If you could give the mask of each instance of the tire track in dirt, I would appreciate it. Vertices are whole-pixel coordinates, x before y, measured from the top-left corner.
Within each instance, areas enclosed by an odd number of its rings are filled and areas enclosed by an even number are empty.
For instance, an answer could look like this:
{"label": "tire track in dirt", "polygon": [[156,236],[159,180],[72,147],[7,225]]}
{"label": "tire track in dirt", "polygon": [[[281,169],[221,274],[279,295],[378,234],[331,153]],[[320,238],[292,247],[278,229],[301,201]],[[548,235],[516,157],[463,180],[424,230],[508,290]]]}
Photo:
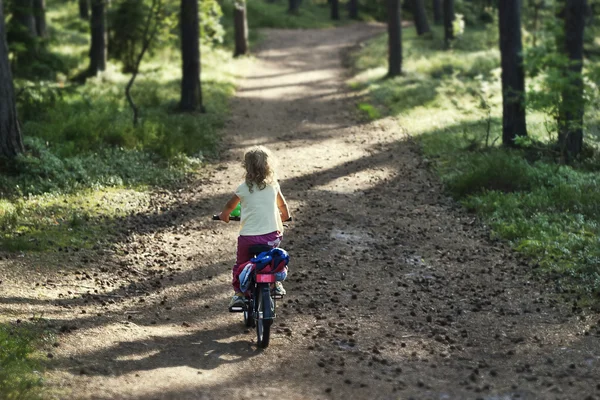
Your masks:
{"label": "tire track in dirt", "polygon": [[[354,119],[353,110],[360,94],[348,92],[340,54],[352,45],[383,30],[378,26],[356,25],[320,31],[267,31],[265,41],[233,104],[233,116],[226,127],[228,148],[221,162],[208,168],[187,189],[157,192],[148,210],[123,222],[124,240],[87,262],[90,279],[77,275],[93,290],[89,295],[60,297],[61,286],[45,286],[46,300],[34,301],[33,291],[24,289],[3,307],[15,314],[44,309],[53,326],[63,330],[47,377],[60,398],[105,399],[205,399],[275,397],[286,399],[600,399],[599,316],[562,301],[551,284],[532,279],[532,268],[500,243],[488,241],[488,231],[444,194],[440,184],[423,163],[416,145],[391,118],[366,124]],[[241,180],[240,155],[251,144],[266,144],[280,159],[280,182],[297,220],[285,235],[283,246],[292,255],[288,295],[280,305],[271,346],[264,352],[254,349],[254,331],[244,331],[240,315],[228,315],[229,274],[235,250],[236,226],[209,221]]]}

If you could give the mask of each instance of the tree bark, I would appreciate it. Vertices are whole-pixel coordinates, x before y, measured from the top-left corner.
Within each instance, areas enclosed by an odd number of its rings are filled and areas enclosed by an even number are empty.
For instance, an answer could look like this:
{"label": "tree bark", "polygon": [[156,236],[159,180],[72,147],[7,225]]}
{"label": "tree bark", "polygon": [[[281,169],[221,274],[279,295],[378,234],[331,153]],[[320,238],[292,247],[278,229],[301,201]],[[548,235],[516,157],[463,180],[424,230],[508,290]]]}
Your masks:
{"label": "tree bark", "polygon": [[18,23],[23,33],[32,37],[37,37],[36,22],[33,11],[33,0],[19,0],[12,3],[12,14],[14,21]]}
{"label": "tree bark", "polygon": [[427,18],[425,6],[423,0],[412,0],[412,5],[415,24],[418,35],[422,35],[431,31],[429,25]]}
{"label": "tree bark", "polygon": [[14,89],[8,55],[8,48],[6,40],[6,35],[5,22],[3,8],[3,1],[0,0],[0,157],[9,158],[13,158],[24,151],[20,128],[17,117]]}
{"label": "tree bark", "polygon": [[583,127],[584,107],[582,70],[583,66],[583,47],[586,6],[586,0],[567,0],[564,12],[564,51],[568,56],[570,62],[565,72],[565,77],[569,83],[562,89],[558,123],[559,133],[559,144],[567,161],[571,160],[581,153],[583,145]]}
{"label": "tree bark", "polygon": [[293,14],[297,14],[300,1],[298,0],[288,0],[288,5],[289,5],[288,9],[288,13]]}
{"label": "tree bark", "polygon": [[246,8],[246,4],[245,0],[240,1],[236,1],[234,5],[235,8],[234,13],[234,26],[235,46],[234,57],[248,54],[248,29]]}
{"label": "tree bark", "polygon": [[200,52],[199,33],[199,23],[198,0],[181,0],[181,11],[180,16],[181,38],[182,66],[182,79],[180,109],[183,111],[204,111],[202,102]]}
{"label": "tree bark", "polygon": [[527,136],[524,97],[525,92],[523,60],[522,55],[521,20],[521,0],[501,0],[499,4],[499,23],[502,78],[503,108],[503,120],[502,141],[505,146],[515,146],[515,140],[517,136]]}
{"label": "tree bark", "polygon": [[36,32],[38,37],[45,38],[47,37],[46,10],[45,0],[33,0],[33,8],[36,28]]}
{"label": "tree bark", "polygon": [[339,0],[332,0],[331,3],[331,19],[334,20],[338,20],[340,19],[339,12]]}
{"label": "tree bark", "polygon": [[88,76],[94,76],[106,69],[107,55],[107,39],[106,24],[105,5],[104,0],[92,0],[91,15],[91,36],[90,59],[90,65],[88,69]]}
{"label": "tree bark", "polygon": [[349,15],[350,19],[357,20],[358,18],[358,0],[349,0],[348,7]]}
{"label": "tree bark", "polygon": [[89,11],[89,0],[78,0],[79,8],[79,15],[81,19],[85,20],[89,20],[90,16]]}
{"label": "tree bark", "polygon": [[443,21],[442,0],[433,0],[433,7],[434,23],[437,25],[442,25]]}
{"label": "tree bark", "polygon": [[401,13],[400,0],[387,0],[388,16],[388,46],[389,64],[388,77],[394,77],[400,75],[402,72],[402,48]]}
{"label": "tree bark", "polygon": [[445,43],[449,47],[450,41],[454,39],[454,28],[453,26],[455,18],[454,7],[454,0],[443,0],[444,21]]}

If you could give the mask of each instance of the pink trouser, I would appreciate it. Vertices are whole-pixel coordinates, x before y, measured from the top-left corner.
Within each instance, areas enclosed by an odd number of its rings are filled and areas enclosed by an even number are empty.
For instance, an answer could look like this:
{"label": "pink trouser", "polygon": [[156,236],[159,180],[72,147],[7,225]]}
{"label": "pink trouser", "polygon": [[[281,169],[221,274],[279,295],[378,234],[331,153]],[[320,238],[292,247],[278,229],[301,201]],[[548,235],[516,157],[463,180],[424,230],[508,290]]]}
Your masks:
{"label": "pink trouser", "polygon": [[239,273],[241,272],[240,266],[244,266],[253,256],[250,252],[250,247],[257,245],[267,245],[273,247],[278,247],[282,239],[282,234],[278,231],[276,231],[268,234],[255,236],[239,236],[238,238],[237,255],[236,262],[232,270],[232,285],[236,293],[240,291]]}

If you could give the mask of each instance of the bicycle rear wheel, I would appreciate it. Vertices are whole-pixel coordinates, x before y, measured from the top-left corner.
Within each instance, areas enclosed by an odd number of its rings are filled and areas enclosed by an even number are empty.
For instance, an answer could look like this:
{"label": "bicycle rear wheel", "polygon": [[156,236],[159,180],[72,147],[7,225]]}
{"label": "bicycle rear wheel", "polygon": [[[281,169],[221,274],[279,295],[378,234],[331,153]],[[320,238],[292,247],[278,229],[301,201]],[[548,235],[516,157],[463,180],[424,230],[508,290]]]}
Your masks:
{"label": "bicycle rear wheel", "polygon": [[270,289],[268,284],[259,286],[256,299],[257,303],[256,310],[256,320],[257,346],[260,348],[267,348],[270,340],[270,330],[274,315],[274,304],[270,296]]}
{"label": "bicycle rear wheel", "polygon": [[254,305],[252,299],[246,303],[245,311],[244,309],[243,315],[244,325],[249,328],[255,326],[255,322],[253,316],[253,307]]}

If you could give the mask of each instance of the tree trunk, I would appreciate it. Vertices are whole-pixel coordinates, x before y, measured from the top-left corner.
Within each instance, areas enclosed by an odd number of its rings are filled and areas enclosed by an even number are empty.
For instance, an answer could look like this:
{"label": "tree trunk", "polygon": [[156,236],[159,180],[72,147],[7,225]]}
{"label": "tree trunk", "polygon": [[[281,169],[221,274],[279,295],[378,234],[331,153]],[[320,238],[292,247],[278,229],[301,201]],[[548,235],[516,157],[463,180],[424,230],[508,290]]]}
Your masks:
{"label": "tree trunk", "polygon": [[36,30],[38,37],[45,38],[47,37],[46,12],[45,0],[34,0],[33,3],[34,16],[35,20]]}
{"label": "tree trunk", "polygon": [[243,0],[241,1],[236,1],[234,5],[235,9],[234,11],[235,45],[234,57],[248,54],[248,29],[246,7],[246,2]]}
{"label": "tree trunk", "polygon": [[388,14],[388,42],[389,64],[388,77],[394,77],[400,75],[402,72],[402,46],[401,13],[400,0],[387,0]]}
{"label": "tree trunk", "polygon": [[288,12],[291,14],[297,14],[298,12],[299,2],[301,1],[297,0],[288,0],[289,8],[288,7]]}
{"label": "tree trunk", "polygon": [[198,0],[181,0],[181,11],[180,16],[181,38],[182,66],[182,79],[180,109],[183,111],[203,111],[201,83],[200,77],[201,73],[200,57]]}
{"label": "tree trunk", "polygon": [[443,0],[444,21],[445,43],[449,47],[450,41],[454,39],[454,28],[453,26],[455,18],[454,7],[454,0]]}
{"label": "tree trunk", "polygon": [[357,20],[358,18],[358,0],[349,0],[348,7],[349,15],[350,19]]}
{"label": "tree trunk", "polygon": [[339,12],[339,0],[332,0],[331,3],[331,19],[334,20],[338,20],[340,19]]}
{"label": "tree trunk", "polygon": [[430,28],[427,19],[426,11],[425,6],[423,0],[412,0],[412,5],[415,24],[418,36],[430,32]]}
{"label": "tree trunk", "polygon": [[81,19],[85,20],[89,20],[90,17],[89,12],[89,0],[78,0],[79,8],[79,15]]}
{"label": "tree trunk", "polygon": [[33,11],[33,0],[19,0],[13,2],[12,9],[12,16],[14,21],[20,26],[22,34],[27,35],[31,37],[37,37],[36,22]]}
{"label": "tree trunk", "polygon": [[88,71],[88,76],[94,76],[106,69],[107,55],[107,37],[106,26],[105,5],[104,0],[92,0],[91,6],[91,36],[90,59],[90,65]]}
{"label": "tree trunk", "polygon": [[433,5],[434,23],[437,25],[442,25],[443,21],[442,0],[433,0]]}
{"label": "tree trunk", "polygon": [[570,61],[569,65],[565,72],[565,78],[569,81],[568,85],[564,85],[561,95],[558,126],[559,130],[559,144],[567,161],[571,160],[581,153],[583,145],[583,125],[584,107],[582,70],[583,66],[583,46],[586,4],[586,0],[567,0],[564,12],[564,50]]}
{"label": "tree trunk", "polygon": [[3,1],[0,0],[0,157],[8,158],[12,158],[24,151],[19,123],[17,117],[14,89],[8,55],[8,48],[6,38],[5,22],[3,8]]}
{"label": "tree trunk", "polygon": [[502,141],[505,146],[514,146],[516,136],[527,136],[524,97],[525,91],[521,31],[521,0],[501,0],[499,4],[499,23],[502,78],[503,108],[503,126]]}

